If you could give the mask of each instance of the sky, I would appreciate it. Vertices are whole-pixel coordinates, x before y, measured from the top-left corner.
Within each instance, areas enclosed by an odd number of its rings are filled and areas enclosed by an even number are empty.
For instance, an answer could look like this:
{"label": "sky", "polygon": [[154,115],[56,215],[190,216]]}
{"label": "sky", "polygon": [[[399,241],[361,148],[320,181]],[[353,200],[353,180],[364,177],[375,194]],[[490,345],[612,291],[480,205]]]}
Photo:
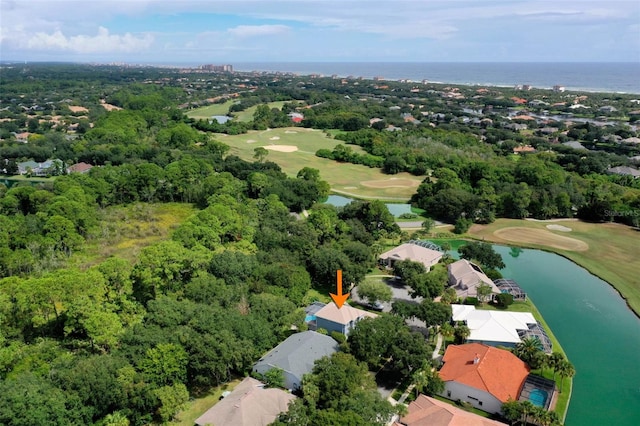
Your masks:
{"label": "sky", "polygon": [[23,61],[122,62],[141,64],[184,64],[260,62],[640,62],[640,0],[474,0],[470,1],[392,0],[299,0],[293,1],[193,0],[0,0],[0,61]]}

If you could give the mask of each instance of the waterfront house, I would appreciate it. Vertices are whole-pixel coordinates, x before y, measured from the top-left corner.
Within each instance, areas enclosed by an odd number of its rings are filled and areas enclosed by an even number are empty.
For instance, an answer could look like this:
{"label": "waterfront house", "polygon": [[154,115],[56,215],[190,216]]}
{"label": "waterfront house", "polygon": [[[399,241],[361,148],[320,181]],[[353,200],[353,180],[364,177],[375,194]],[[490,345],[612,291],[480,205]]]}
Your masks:
{"label": "waterfront house", "polygon": [[468,411],[463,410],[449,403],[445,402],[420,394],[416,400],[412,401],[407,408],[407,414],[398,421],[394,426],[505,426],[505,424],[500,422],[483,417]]}
{"label": "waterfront house", "polygon": [[439,373],[446,387],[440,395],[455,401],[464,401],[481,410],[491,413],[500,413],[502,404],[510,400],[518,400],[520,392],[529,374],[529,367],[509,351],[477,343],[448,346],[443,357],[444,364]]}
{"label": "waterfront house", "polygon": [[469,297],[477,297],[477,287],[483,284],[490,286],[493,294],[497,294],[501,293],[500,289],[496,286],[490,278],[486,276],[479,266],[465,259],[462,259],[448,265],[448,283],[455,290],[458,297],[462,299]]}
{"label": "waterfront house", "polygon": [[397,261],[409,260],[423,264],[426,270],[428,271],[441,260],[444,254],[440,251],[439,251],[410,242],[401,245],[380,255],[379,260],[380,264],[387,268],[392,269]]}

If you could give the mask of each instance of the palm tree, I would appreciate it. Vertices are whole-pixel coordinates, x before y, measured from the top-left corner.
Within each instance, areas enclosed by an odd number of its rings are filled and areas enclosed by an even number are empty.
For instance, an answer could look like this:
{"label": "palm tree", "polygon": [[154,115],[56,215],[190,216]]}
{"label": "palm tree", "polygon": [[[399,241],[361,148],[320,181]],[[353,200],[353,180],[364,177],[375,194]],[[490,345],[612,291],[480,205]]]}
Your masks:
{"label": "palm tree", "polygon": [[512,351],[515,355],[523,361],[529,364],[533,357],[535,353],[543,351],[543,346],[538,337],[528,337],[521,340],[523,341],[516,344],[514,349]]}
{"label": "palm tree", "polygon": [[562,392],[563,382],[564,384],[564,378],[574,377],[575,373],[575,368],[572,363],[565,359],[561,363],[558,368],[558,373],[562,379],[560,388],[560,392]]}
{"label": "palm tree", "polygon": [[440,328],[440,334],[443,336],[444,340],[443,346],[443,350],[446,350],[447,340],[453,337],[455,332],[455,330],[453,326],[449,323],[444,323]]}
{"label": "palm tree", "polygon": [[549,357],[547,361],[547,365],[553,370],[553,379],[555,382],[555,377],[559,366],[565,359],[564,355],[558,352],[553,352]]}
{"label": "palm tree", "polygon": [[465,343],[466,339],[470,336],[470,330],[467,325],[463,324],[460,324],[455,327],[455,331],[454,333],[456,340],[457,343]]}
{"label": "palm tree", "polygon": [[523,425],[526,425],[528,420],[529,414],[531,414],[536,408],[530,401],[526,400],[520,403],[522,411],[523,421]]}

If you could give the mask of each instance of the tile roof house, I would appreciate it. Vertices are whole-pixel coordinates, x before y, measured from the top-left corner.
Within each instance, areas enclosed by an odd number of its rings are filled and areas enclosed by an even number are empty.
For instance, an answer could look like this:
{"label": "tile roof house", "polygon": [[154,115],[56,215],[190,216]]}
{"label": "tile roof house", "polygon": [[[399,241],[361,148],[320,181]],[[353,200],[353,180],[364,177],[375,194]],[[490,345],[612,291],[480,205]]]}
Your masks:
{"label": "tile roof house", "polygon": [[330,333],[336,331],[347,336],[355,326],[357,322],[365,318],[374,318],[379,316],[373,313],[353,307],[345,303],[339,308],[333,303],[329,303],[316,312],[316,325],[318,329],[322,328],[326,330]]}
{"label": "tile roof house", "polygon": [[295,396],[282,390],[274,388],[265,388],[263,383],[248,376],[227,396],[195,420],[195,424],[202,426],[208,425],[221,426],[227,425],[240,426],[266,426],[272,423],[280,413],[288,411],[288,404],[295,399]]}
{"label": "tile roof house", "polygon": [[[513,347],[525,337],[529,337],[530,330],[542,328],[534,317],[532,313],[526,312],[493,311],[487,310],[479,310],[471,305],[466,305],[452,304],[452,320],[465,322],[470,331],[467,342],[482,343],[491,346],[496,346]],[[551,343],[545,333],[543,336],[539,337],[544,348],[549,347],[548,352],[551,352]]]}
{"label": "tile roof house", "polygon": [[403,416],[395,425],[406,426],[504,426],[504,423],[489,419],[456,407],[450,404],[421,394],[418,398],[409,404],[407,415]]}
{"label": "tile roof house", "polygon": [[82,162],[71,165],[67,168],[67,172],[70,173],[88,173],[91,168],[93,168],[94,167],[90,164]]}
{"label": "tile roof house", "polygon": [[500,290],[489,277],[487,277],[479,266],[465,259],[462,259],[448,265],[448,281],[450,286],[454,288],[458,297],[460,298],[473,297],[477,297],[477,287],[482,284],[488,284],[492,289],[492,293],[497,294],[501,293]]}
{"label": "tile roof house", "polygon": [[381,254],[378,261],[388,268],[393,268],[396,261],[407,260],[422,263],[428,272],[431,267],[438,263],[445,253],[435,250],[434,250],[411,243],[405,243],[393,249]]}
{"label": "tile roof house", "polygon": [[338,343],[331,337],[312,331],[307,331],[299,333],[293,334],[261,358],[253,367],[253,371],[262,374],[274,368],[282,369],[284,373],[285,387],[292,390],[300,388],[303,375],[310,373],[312,371],[315,361],[325,356],[329,356],[338,350]]}
{"label": "tile roof house", "polygon": [[523,385],[529,374],[529,368],[524,362],[508,351],[477,343],[472,343],[463,345],[452,345],[448,346],[443,358],[444,365],[438,373],[445,384],[445,389],[441,395],[452,400],[466,401],[478,409],[491,413],[500,413],[502,404],[510,400],[518,400]]}

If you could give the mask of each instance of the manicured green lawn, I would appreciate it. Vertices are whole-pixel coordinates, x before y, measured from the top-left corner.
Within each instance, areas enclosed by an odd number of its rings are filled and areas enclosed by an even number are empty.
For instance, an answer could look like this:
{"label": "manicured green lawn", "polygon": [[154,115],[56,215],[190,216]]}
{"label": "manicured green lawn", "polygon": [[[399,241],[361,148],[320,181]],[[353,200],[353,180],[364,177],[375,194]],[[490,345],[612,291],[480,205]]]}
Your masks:
{"label": "manicured green lawn", "polygon": [[639,254],[640,240],[640,231],[624,225],[612,223],[602,223],[598,224],[579,221],[564,221],[556,223],[571,228],[572,232],[551,232],[582,241],[588,244],[589,248],[585,251],[574,251],[562,250],[547,246],[506,241],[493,233],[500,229],[510,227],[521,227],[545,229],[548,223],[510,219],[499,219],[489,225],[475,225],[469,230],[468,235],[474,238],[502,244],[515,245],[545,250],[557,253],[573,261],[609,283],[620,292],[636,315],[640,315],[640,280],[638,280],[638,271],[640,271],[640,258]]}
{"label": "manicured green lawn", "polygon": [[197,119],[205,119],[209,118],[214,115],[227,115],[231,106],[238,101],[230,100],[226,102],[218,104],[213,104],[198,108],[190,110],[185,114],[189,117]]}
{"label": "manicured green lawn", "polygon": [[[271,150],[265,160],[277,163],[287,175],[294,176],[304,167],[317,168],[320,172],[321,178],[330,183],[333,192],[349,197],[376,199],[406,202],[416,190],[423,178],[404,173],[393,175],[383,174],[379,169],[347,163],[341,163],[331,160],[318,157],[314,153],[321,148],[332,149],[341,142],[328,136],[322,131],[298,127],[289,127],[250,132],[239,135],[231,135],[217,134],[215,138],[231,147],[229,153],[249,161],[254,161],[254,148],[259,147],[265,147],[277,145],[297,146],[297,152],[282,152]],[[363,152],[360,147],[349,145],[356,152]]]}

